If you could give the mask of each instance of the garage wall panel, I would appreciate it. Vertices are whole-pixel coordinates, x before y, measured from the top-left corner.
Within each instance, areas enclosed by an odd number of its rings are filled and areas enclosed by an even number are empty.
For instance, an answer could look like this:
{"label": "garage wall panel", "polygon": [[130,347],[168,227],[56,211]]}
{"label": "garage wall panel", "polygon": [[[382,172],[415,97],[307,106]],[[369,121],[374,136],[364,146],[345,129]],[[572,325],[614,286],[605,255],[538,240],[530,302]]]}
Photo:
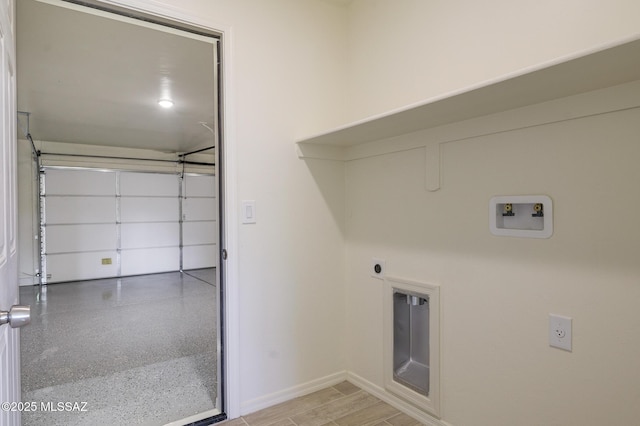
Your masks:
{"label": "garage wall panel", "polygon": [[110,250],[115,251],[117,248],[117,234],[116,223],[111,224],[68,225],[49,226],[46,233],[47,239],[47,254],[91,251],[104,250]]}
{"label": "garage wall panel", "polygon": [[[59,282],[92,279],[118,276],[117,262],[116,264],[117,251],[104,251],[102,252],[88,252],[60,254],[52,254],[47,256],[47,273],[50,277],[49,282]],[[103,259],[112,259],[112,264],[103,264]]]}
{"label": "garage wall panel", "polygon": [[187,197],[216,197],[216,183],[215,176],[211,175],[194,175],[186,174],[184,181],[183,195]]}
{"label": "garage wall panel", "polygon": [[66,169],[47,169],[45,173],[46,177],[45,191],[46,195],[90,195],[115,196],[116,192],[116,172]]}
{"label": "garage wall panel", "polygon": [[201,245],[197,246],[185,246],[183,249],[183,257],[184,255],[183,266],[183,270],[206,268],[212,267],[212,264],[217,264],[218,251],[216,249],[218,245]]}
{"label": "garage wall panel", "polygon": [[214,175],[202,175],[186,174],[183,181],[182,216],[183,222],[182,226],[183,244],[183,270],[193,269],[217,266],[218,250],[217,244],[218,238],[218,201],[216,197],[216,180]]}
{"label": "garage wall panel", "polygon": [[123,223],[136,222],[178,222],[179,216],[179,201],[178,197],[170,198],[140,197],[131,198],[129,197],[122,197],[120,201],[121,215],[121,220]]}
{"label": "garage wall panel", "polygon": [[191,198],[193,197],[183,199],[183,220],[188,221],[196,221],[209,220],[213,221],[217,220],[217,198]]}
{"label": "garage wall panel", "polygon": [[59,224],[102,223],[116,223],[116,200],[115,196],[109,197],[65,196],[48,196],[45,198],[46,220],[46,225]]}
{"label": "garage wall panel", "polygon": [[158,247],[178,246],[179,241],[179,224],[177,223],[130,223],[121,225],[121,247],[124,249]]}
{"label": "garage wall panel", "polygon": [[212,222],[185,222],[183,225],[183,244],[186,246],[191,245],[214,244],[217,242],[217,222],[210,221]]}
{"label": "garage wall panel", "polygon": [[120,195],[125,196],[154,196],[179,197],[179,179],[177,175],[153,173],[120,172]]}
{"label": "garage wall panel", "polygon": [[138,275],[142,274],[175,271],[180,269],[179,259],[180,255],[179,247],[171,247],[167,248],[158,248],[142,249],[122,250],[121,255],[121,269],[122,275]]}

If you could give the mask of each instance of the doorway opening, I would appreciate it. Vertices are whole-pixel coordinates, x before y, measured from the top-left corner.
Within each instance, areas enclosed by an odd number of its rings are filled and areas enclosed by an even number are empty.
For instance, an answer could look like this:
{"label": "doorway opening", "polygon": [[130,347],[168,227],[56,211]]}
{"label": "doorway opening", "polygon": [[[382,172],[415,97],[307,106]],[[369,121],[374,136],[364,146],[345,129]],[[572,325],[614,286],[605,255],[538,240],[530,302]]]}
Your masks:
{"label": "doorway opening", "polygon": [[[23,330],[23,400],[47,403],[82,402],[86,411],[74,414],[74,421],[97,424],[126,423],[155,424],[180,424],[217,421],[225,418],[223,371],[223,284],[221,269],[223,214],[221,63],[221,34],[204,29],[89,1],[21,0],[17,5],[18,105],[24,137],[19,143],[20,229],[21,248],[20,265],[21,302],[32,304],[32,328]],[[61,413],[40,413],[25,417],[25,424],[52,424]],[[171,100],[173,108],[161,109],[157,102]]]}

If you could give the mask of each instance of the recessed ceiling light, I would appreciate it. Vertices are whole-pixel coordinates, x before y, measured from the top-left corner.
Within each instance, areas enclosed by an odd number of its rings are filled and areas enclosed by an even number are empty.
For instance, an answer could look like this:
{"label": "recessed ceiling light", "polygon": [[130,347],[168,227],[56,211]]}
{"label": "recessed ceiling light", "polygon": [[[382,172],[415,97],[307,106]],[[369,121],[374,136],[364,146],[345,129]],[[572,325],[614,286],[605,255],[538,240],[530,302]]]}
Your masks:
{"label": "recessed ceiling light", "polygon": [[170,108],[174,105],[173,101],[172,101],[168,99],[160,99],[158,102],[159,105],[164,108]]}

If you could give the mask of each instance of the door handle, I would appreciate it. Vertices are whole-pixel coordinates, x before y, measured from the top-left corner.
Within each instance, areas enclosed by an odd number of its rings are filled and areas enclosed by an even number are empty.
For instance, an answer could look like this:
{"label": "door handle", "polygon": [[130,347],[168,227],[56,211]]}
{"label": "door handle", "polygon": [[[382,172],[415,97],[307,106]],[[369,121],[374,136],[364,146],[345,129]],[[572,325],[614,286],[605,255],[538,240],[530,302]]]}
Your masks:
{"label": "door handle", "polygon": [[12,328],[16,328],[24,326],[30,323],[31,319],[31,309],[29,305],[13,305],[9,311],[0,311],[0,325],[8,323]]}

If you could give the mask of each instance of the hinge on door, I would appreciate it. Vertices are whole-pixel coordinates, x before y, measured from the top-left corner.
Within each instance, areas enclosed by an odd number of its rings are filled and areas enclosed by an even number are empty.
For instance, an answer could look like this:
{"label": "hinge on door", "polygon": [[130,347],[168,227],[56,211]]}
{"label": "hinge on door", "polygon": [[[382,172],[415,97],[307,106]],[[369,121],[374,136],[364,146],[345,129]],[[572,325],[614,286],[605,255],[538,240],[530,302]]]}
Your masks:
{"label": "hinge on door", "polygon": [[227,251],[226,249],[222,249],[221,254],[222,260],[227,260]]}

